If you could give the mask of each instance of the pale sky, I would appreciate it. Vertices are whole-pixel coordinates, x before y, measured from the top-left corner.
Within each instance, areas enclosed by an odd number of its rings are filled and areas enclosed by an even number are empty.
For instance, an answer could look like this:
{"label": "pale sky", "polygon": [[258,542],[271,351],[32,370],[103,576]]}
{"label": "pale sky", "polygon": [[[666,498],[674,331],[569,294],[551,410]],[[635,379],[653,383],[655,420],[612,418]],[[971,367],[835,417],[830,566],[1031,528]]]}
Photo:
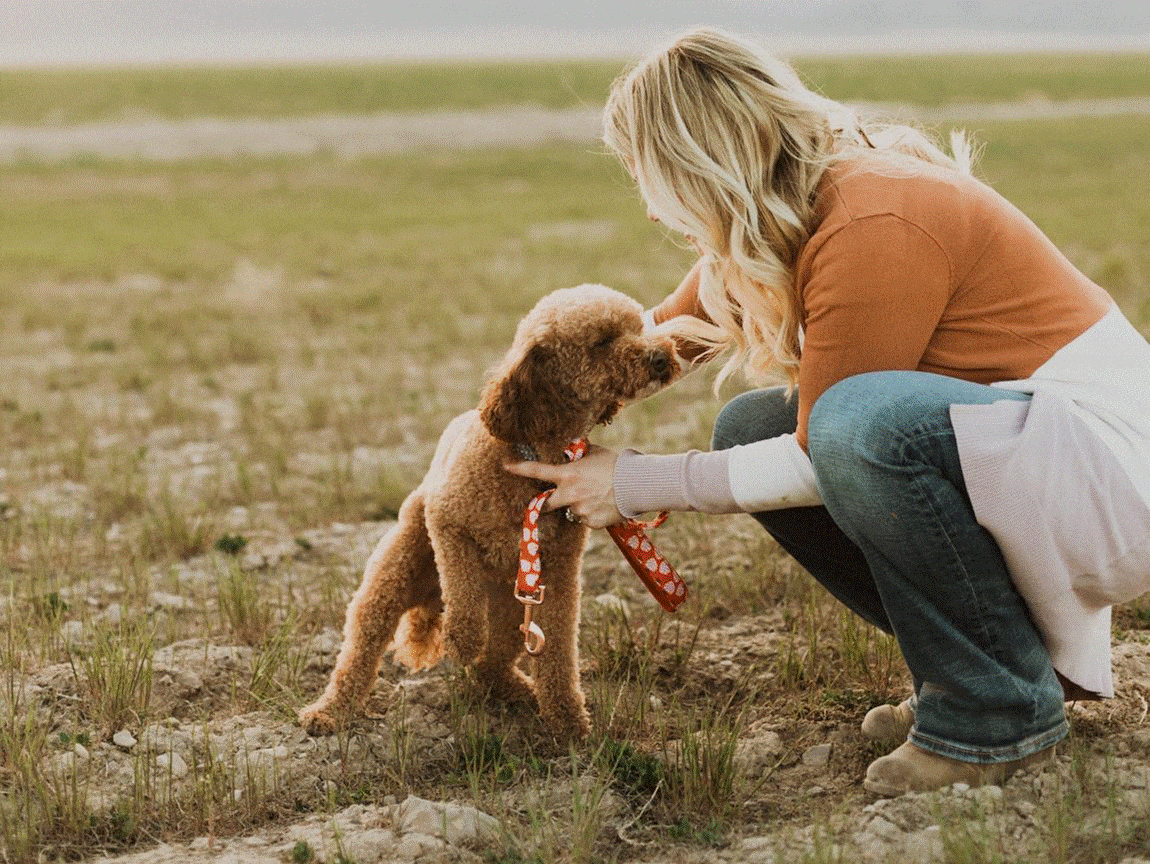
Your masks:
{"label": "pale sky", "polygon": [[551,0],[211,0],[0,0],[0,65],[235,60],[345,59],[464,56],[634,56],[674,32],[698,24],[711,24],[763,37],[780,51],[963,50],[1120,47],[1150,50],[1150,2],[1146,0],[936,0],[927,3],[898,0],[609,0],[605,2],[555,2]]}

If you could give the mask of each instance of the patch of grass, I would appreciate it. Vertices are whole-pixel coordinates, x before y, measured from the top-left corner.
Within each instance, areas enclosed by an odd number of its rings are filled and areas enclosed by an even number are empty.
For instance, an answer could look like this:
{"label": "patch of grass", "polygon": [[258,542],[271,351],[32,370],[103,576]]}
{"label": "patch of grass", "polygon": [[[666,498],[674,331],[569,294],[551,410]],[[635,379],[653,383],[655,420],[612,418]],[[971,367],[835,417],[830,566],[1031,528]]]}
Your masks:
{"label": "patch of grass", "polygon": [[274,623],[274,611],[268,603],[264,591],[253,574],[242,570],[235,561],[229,560],[220,563],[217,572],[217,602],[222,617],[231,636],[241,644],[252,646],[263,644],[269,637]]}
{"label": "patch of grass", "polygon": [[386,112],[465,110],[505,105],[536,104],[556,108],[602,103],[621,62],[567,60],[551,62],[480,61],[440,62],[399,62],[372,64],[292,64],[253,66],[169,66],[129,69],[53,70],[0,70],[0,123],[75,123],[146,116],[178,119],[203,116],[276,118],[334,113],[363,114]]}
{"label": "patch of grass", "polygon": [[713,843],[721,839],[738,808],[743,791],[735,761],[735,755],[741,724],[739,716],[728,709],[720,709],[700,718],[696,727],[685,730],[668,755],[668,768],[665,785],[666,793],[662,806],[666,814],[679,814],[675,823],[679,831],[695,835],[704,842]]}
{"label": "patch of grass", "polygon": [[214,547],[216,550],[228,555],[235,556],[239,554],[248,544],[248,540],[244,536],[237,534],[223,534],[215,542]]}
{"label": "patch of grass", "polygon": [[68,657],[81,688],[85,716],[101,738],[109,738],[117,731],[129,725],[138,728],[147,722],[152,690],[152,655],[155,635],[142,624],[128,623],[116,629],[98,629],[85,646],[70,646]]}
{"label": "patch of grass", "polygon": [[1053,100],[1150,95],[1150,83],[1146,75],[1148,55],[1141,53],[1058,53],[941,55],[935,56],[853,56],[795,59],[795,64],[809,85],[836,99],[903,102],[932,106],[963,102],[1015,101],[1038,98]]}
{"label": "patch of grass", "polygon": [[157,498],[146,505],[139,545],[140,550],[145,557],[154,560],[176,560],[185,559],[205,552],[210,546],[215,527],[213,517],[190,505],[169,488],[164,488]]}
{"label": "patch of grass", "polygon": [[540,793],[516,823],[511,823],[506,852],[516,860],[541,864],[592,864],[611,859],[610,827],[612,818],[610,777],[586,766],[576,754],[572,753],[566,772],[549,779],[561,792],[551,798]]}
{"label": "patch of grass", "polygon": [[[600,105],[627,60],[502,61],[439,63],[401,62],[374,64],[286,64],[255,66],[171,66],[113,69],[0,70],[0,122],[28,124],[109,121],[147,117],[182,119],[201,116],[277,118],[329,114],[461,110],[528,104],[557,108]],[[1145,53],[1062,53],[995,55],[793,57],[793,61],[810,84],[837,99],[897,101],[934,105],[960,101],[1010,101],[1040,96],[1053,99],[1147,95]]]}

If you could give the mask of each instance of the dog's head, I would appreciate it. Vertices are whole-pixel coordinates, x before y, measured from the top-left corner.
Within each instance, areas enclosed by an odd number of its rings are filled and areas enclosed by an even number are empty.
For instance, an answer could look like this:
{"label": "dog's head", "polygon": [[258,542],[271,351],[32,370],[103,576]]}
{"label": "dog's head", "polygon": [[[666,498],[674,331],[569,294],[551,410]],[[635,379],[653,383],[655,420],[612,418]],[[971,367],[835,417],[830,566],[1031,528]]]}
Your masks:
{"label": "dog's head", "polygon": [[520,323],[511,349],[484,388],[480,406],[482,420],[493,437],[512,443],[564,443],[587,434],[594,425],[608,422],[623,404],[651,395],[673,380],[679,371],[671,338],[644,336],[640,304],[625,295],[601,285],[584,285],[552,292],[541,299]]}

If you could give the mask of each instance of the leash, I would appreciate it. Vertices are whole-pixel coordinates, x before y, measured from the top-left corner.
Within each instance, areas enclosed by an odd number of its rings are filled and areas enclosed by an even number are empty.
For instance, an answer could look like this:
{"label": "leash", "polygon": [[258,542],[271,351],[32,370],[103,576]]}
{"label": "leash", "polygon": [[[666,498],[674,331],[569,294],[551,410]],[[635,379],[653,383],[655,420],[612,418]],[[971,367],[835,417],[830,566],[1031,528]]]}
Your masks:
{"label": "leash", "polygon": [[[662,524],[669,514],[664,512],[650,522],[632,520],[606,528],[609,535],[645,586],[666,611],[674,613],[687,597],[687,587],[674,569],[658,551],[645,532]],[[534,656],[542,652],[545,641],[544,633],[537,623],[532,620],[534,607],[543,603],[545,587],[541,582],[541,561],[539,543],[539,522],[543,506],[555,489],[547,489],[531,500],[525,513],[520,544],[519,570],[514,595],[524,606],[524,622],[519,628],[524,635],[526,652]],[[576,461],[584,456],[590,445],[585,438],[571,443],[563,452],[569,461]],[[529,459],[537,458],[530,449],[521,447],[518,454]]]}

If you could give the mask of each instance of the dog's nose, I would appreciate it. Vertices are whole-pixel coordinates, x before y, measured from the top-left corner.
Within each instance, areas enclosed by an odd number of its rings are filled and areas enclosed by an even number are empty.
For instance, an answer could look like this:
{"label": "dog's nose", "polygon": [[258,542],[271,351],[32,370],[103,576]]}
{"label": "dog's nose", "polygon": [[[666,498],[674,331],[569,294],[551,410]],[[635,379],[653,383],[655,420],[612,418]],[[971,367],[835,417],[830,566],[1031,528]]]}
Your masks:
{"label": "dog's nose", "polygon": [[652,374],[661,380],[666,380],[672,372],[672,364],[671,359],[665,350],[657,349],[653,349],[650,353],[648,359]]}

